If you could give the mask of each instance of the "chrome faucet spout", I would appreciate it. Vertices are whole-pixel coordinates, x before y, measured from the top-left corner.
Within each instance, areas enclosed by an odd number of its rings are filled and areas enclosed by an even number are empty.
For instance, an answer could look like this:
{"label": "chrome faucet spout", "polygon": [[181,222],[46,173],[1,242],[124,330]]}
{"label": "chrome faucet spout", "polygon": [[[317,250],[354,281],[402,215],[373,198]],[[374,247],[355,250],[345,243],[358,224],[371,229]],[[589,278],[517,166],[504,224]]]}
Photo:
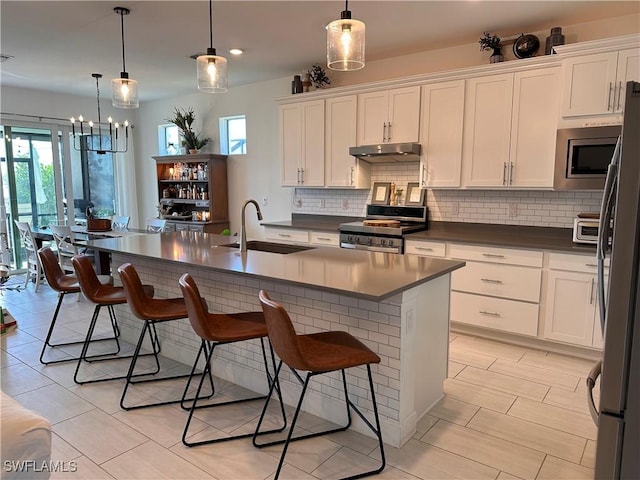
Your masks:
{"label": "chrome faucet spout", "polygon": [[239,249],[241,253],[247,251],[246,228],[246,216],[245,212],[248,204],[253,204],[256,209],[257,217],[260,222],[263,218],[259,205],[257,201],[252,199],[249,199],[244,202],[241,213],[241,236]]}

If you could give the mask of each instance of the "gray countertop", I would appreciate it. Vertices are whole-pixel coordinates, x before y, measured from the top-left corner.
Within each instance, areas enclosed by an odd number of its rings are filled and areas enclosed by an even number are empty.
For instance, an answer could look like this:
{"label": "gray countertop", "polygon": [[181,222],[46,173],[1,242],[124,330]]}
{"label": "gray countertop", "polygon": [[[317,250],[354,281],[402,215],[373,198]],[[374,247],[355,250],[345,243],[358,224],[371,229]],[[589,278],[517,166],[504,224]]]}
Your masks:
{"label": "gray countertop", "polygon": [[[458,222],[429,222],[429,230],[410,234],[404,238],[412,240],[425,240],[446,241],[517,248],[528,248],[579,253],[595,253],[595,246],[591,245],[572,243],[572,228],[563,228],[511,225]],[[359,217],[327,216],[320,215],[292,214],[291,220],[275,222],[263,222],[262,226],[267,226],[308,230],[317,230],[337,232],[341,223],[363,220]]]}
{"label": "gray countertop", "polygon": [[[238,249],[222,246],[233,241],[232,237],[194,232],[174,232],[95,240],[88,243],[96,249],[139,257],[145,261],[169,262],[179,264],[178,274],[186,272],[191,265],[229,273],[246,275],[258,279],[264,279],[323,290],[334,293],[378,302],[464,266],[465,262],[417,256],[409,256],[326,247],[318,247],[303,251],[284,255],[250,250],[241,254]],[[113,270],[120,265],[112,265]]]}

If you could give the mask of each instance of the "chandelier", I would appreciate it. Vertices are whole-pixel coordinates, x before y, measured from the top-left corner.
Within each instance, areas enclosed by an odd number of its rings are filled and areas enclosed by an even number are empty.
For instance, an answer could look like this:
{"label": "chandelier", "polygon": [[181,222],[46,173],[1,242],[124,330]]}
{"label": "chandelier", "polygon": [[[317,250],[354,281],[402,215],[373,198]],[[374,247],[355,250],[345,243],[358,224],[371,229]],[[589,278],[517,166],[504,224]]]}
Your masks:
{"label": "chandelier", "polygon": [[[97,105],[97,125],[92,121],[86,121],[81,114],[77,120],[73,117],[71,119],[74,149],[78,151],[85,151],[94,152],[100,155],[108,153],[123,153],[128,150],[129,122],[125,121],[121,126],[118,122],[114,123],[112,117],[108,117],[108,128],[109,140],[103,139],[103,133],[107,134],[107,126],[102,124],[101,117],[99,84],[99,80],[103,75],[98,73],[93,73],[92,77],[96,79]],[[120,149],[122,142],[124,145]]]}
{"label": "chandelier", "polygon": [[227,59],[216,54],[216,50],[213,46],[213,27],[212,0],[209,0],[209,15],[210,45],[205,54],[197,56],[196,60],[197,64],[197,76],[198,90],[210,93],[222,93],[227,91]]}
{"label": "chandelier", "polygon": [[341,12],[341,18],[333,21],[326,26],[327,34],[327,65],[329,69],[340,71],[352,71],[364,68],[365,64],[365,24],[361,21],[352,18],[351,13],[348,9],[348,0],[345,0],[345,10]]}
{"label": "chandelier", "polygon": [[112,105],[117,108],[134,109],[139,107],[138,88],[137,81],[129,78],[128,72],[126,72],[125,59],[124,23],[124,15],[130,15],[130,10],[123,7],[115,7],[114,12],[121,16],[121,32],[122,54],[122,70],[119,78],[112,79]]}

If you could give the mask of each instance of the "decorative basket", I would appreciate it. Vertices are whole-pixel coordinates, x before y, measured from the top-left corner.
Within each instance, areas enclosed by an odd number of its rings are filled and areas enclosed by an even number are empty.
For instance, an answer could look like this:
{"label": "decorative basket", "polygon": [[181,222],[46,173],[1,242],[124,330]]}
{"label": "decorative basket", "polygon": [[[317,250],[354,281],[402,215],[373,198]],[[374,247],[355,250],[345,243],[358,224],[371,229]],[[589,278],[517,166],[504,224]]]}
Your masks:
{"label": "decorative basket", "polygon": [[87,231],[111,231],[111,219],[99,219],[93,218],[95,219],[87,219]]}

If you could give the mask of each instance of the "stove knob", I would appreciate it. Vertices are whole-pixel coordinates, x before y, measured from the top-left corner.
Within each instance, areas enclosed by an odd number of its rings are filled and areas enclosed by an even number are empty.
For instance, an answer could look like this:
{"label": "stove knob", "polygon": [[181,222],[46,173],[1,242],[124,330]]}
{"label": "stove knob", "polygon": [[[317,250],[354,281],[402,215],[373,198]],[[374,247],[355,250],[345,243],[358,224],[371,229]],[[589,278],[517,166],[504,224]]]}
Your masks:
{"label": "stove knob", "polygon": [[383,246],[385,246],[387,242],[387,240],[385,239],[381,239],[380,241],[380,245]]}
{"label": "stove knob", "polygon": [[373,238],[369,237],[368,240],[368,244],[371,245],[373,244]]}

